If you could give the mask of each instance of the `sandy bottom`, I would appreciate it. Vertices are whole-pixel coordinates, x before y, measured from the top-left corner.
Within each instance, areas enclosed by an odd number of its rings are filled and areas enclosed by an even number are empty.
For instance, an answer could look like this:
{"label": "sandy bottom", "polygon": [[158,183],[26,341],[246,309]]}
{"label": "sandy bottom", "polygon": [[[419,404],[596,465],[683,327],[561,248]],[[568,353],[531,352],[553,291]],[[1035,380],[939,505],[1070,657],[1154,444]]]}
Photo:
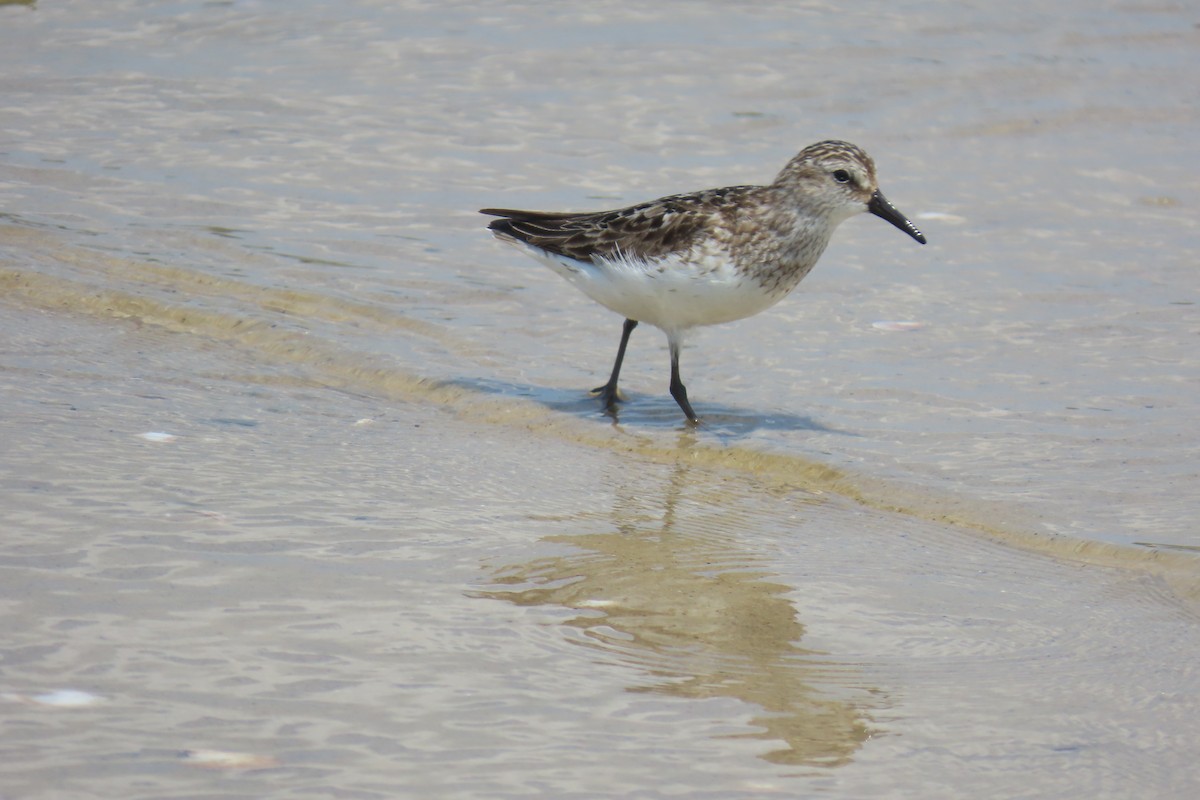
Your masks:
{"label": "sandy bottom", "polygon": [[835,493],[789,486],[775,472],[707,465],[695,433],[609,431],[629,447],[584,442],[560,429],[511,423],[438,400],[395,402],[306,379],[293,366],[126,319],[93,320],[4,305],[4,499],[3,586],[5,788],[14,797],[338,796],[393,797],[789,796],[828,791],[844,796],[1018,795],[1035,784],[1040,797],[1186,795],[1195,787],[1193,726],[1200,709],[1196,615],[1151,571],[1080,565],[1004,546],[974,531],[871,508]]}

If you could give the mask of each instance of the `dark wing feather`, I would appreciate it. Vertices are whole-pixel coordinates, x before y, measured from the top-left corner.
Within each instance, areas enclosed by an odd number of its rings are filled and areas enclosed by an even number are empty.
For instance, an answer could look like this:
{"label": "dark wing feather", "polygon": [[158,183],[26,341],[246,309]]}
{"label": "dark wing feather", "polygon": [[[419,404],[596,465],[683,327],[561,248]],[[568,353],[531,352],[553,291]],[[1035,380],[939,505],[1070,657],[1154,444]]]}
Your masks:
{"label": "dark wing feather", "polygon": [[761,187],[738,186],[689,194],[674,195],[616,210],[579,213],[541,212],[506,209],[483,209],[481,213],[502,218],[491,222],[488,228],[497,234],[558,254],[589,263],[596,256],[610,258],[618,255],[650,259],[688,248],[705,229],[730,211],[746,193],[754,191]]}

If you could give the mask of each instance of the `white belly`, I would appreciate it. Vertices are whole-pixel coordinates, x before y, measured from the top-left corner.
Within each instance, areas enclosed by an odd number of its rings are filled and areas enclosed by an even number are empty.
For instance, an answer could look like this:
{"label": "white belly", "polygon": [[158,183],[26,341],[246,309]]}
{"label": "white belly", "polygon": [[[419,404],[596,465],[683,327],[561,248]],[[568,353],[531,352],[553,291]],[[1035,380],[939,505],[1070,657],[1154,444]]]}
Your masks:
{"label": "white belly", "polygon": [[688,262],[672,257],[650,262],[616,259],[591,263],[581,262],[535,248],[523,248],[573,284],[590,298],[624,317],[653,325],[669,333],[678,333],[691,327],[729,322],[756,314],[776,303],[784,295],[767,293],[752,277],[738,272],[725,256],[715,255]]}

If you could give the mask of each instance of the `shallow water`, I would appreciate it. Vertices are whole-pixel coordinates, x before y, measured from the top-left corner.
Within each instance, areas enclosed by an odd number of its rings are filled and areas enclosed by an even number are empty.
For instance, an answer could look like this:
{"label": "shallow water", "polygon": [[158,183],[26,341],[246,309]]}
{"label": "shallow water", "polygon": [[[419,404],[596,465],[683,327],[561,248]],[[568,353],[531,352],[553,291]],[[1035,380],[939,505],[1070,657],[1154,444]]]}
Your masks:
{"label": "shallow water", "polygon": [[[0,287],[3,537],[0,547],[0,796],[725,797],[770,796],[1194,796],[1198,676],[1197,316],[1196,24],[1185,8],[868,6],[854,13],[812,4],[569,5],[370,3],[73,3],[0,5]],[[689,431],[665,389],[665,343],[653,329],[635,333],[624,377],[630,400],[614,426],[582,390],[603,381],[621,326],[542,268],[488,239],[476,207],[603,208],[683,189],[766,180],[803,144],[829,135],[852,139],[874,153],[884,190],[930,237],[923,249],[874,218],[850,220],[797,294],[757,318],[697,333],[683,367],[703,428]],[[56,705],[34,699],[63,688],[91,693],[96,703]],[[218,768],[186,751],[246,753]]]}

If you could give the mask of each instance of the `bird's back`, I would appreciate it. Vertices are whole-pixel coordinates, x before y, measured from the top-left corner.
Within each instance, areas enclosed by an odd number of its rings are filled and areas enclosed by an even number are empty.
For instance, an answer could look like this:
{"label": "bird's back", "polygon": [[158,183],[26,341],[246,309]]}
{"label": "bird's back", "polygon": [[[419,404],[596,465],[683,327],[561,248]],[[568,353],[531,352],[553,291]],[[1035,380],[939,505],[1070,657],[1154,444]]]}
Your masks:
{"label": "bird's back", "polygon": [[483,209],[481,213],[502,218],[489,223],[489,229],[502,238],[584,263],[592,263],[597,259],[621,258],[648,261],[687,251],[696,241],[735,212],[743,197],[762,187],[737,186],[686,194],[673,195],[615,210],[582,213],[542,212],[508,209]]}

